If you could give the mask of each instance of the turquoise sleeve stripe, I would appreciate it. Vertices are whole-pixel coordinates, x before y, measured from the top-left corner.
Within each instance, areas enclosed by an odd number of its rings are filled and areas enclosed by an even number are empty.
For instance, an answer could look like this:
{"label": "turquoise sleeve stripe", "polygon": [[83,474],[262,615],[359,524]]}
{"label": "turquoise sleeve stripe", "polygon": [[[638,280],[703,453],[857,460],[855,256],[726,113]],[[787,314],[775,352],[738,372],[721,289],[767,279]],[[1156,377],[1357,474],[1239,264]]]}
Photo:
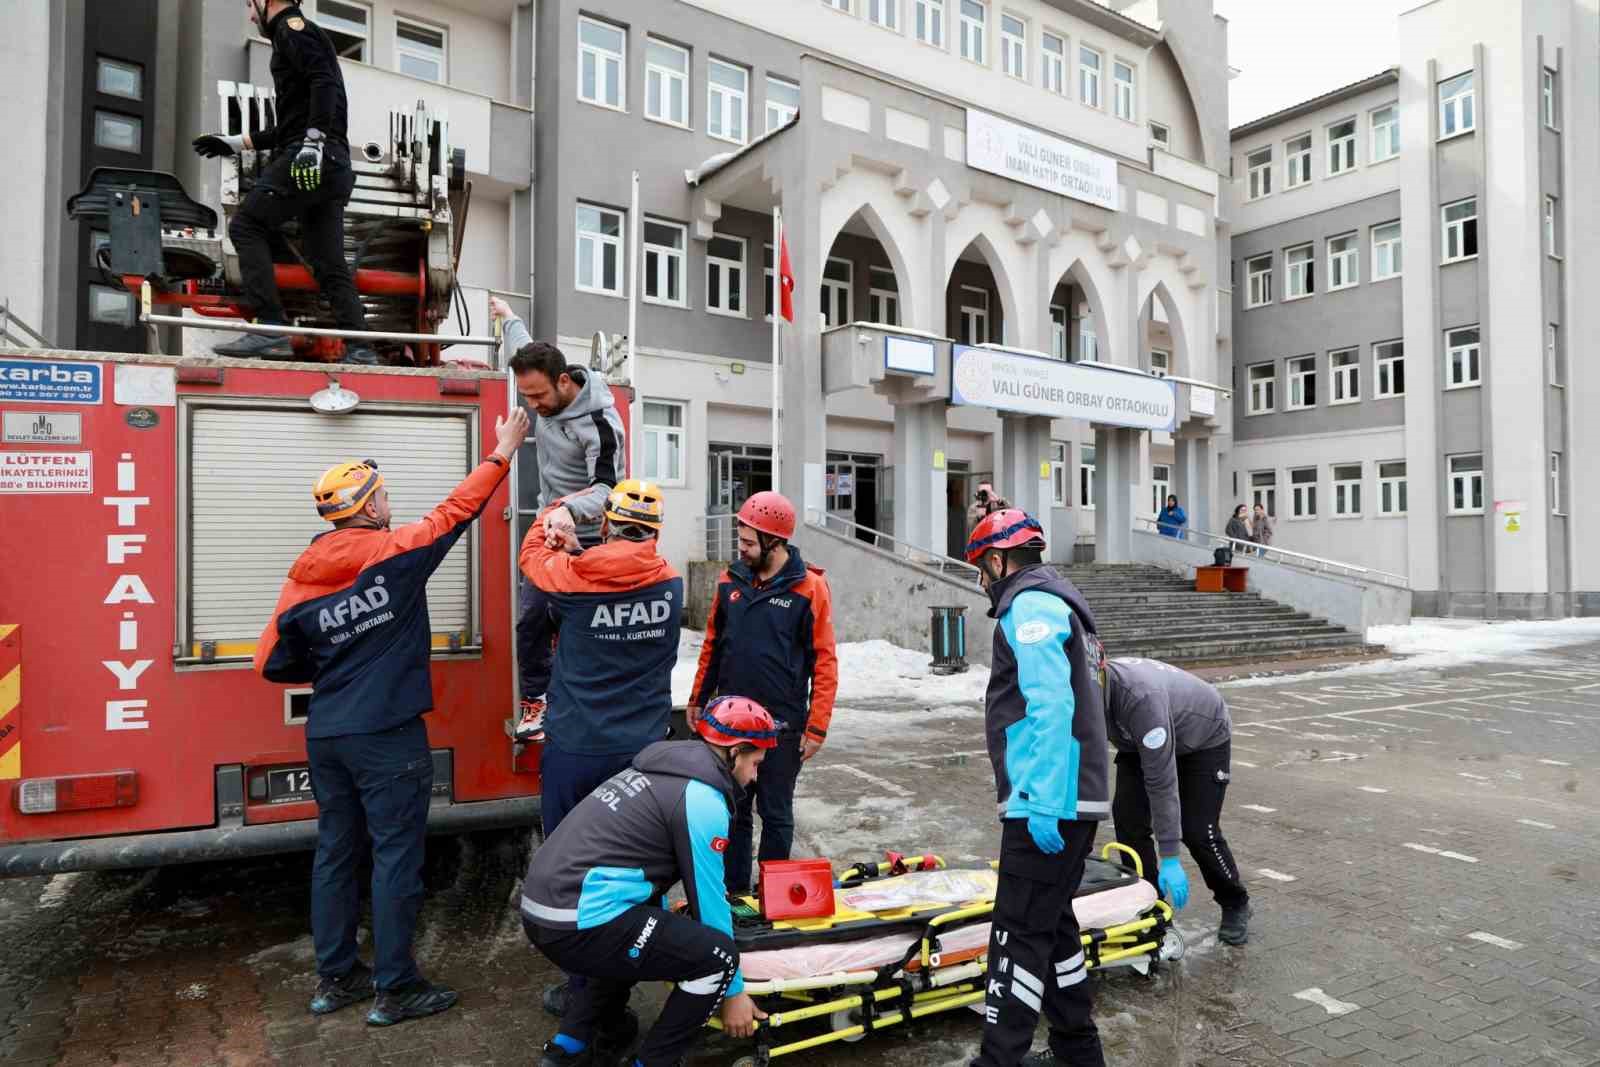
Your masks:
{"label": "turquoise sleeve stripe", "polygon": [[603,925],[635,905],[649,901],[654,891],[642,868],[596,867],[586,872],[580,892],[577,923],[578,929],[589,929]]}
{"label": "turquoise sleeve stripe", "polygon": [[1021,804],[1028,813],[1072,819],[1076,815],[1078,753],[1073,731],[1075,704],[1071,667],[1065,647],[1072,633],[1073,615],[1068,605],[1058,597],[1038,589],[1018,594],[1000,623],[1015,657],[1019,689],[1025,701],[1025,719],[1016,726],[1007,747],[1007,768],[1012,787],[1012,802],[1008,808]]}
{"label": "turquoise sleeve stripe", "polygon": [[[723,850],[727,845],[730,824],[727,803],[722,794],[706,783],[694,779],[685,788],[685,812],[693,859],[693,872],[685,872],[685,881],[693,879],[697,920],[733,938],[732,914],[727,899]],[[742,973],[736,972],[724,995],[733,996],[743,992],[744,984]]]}

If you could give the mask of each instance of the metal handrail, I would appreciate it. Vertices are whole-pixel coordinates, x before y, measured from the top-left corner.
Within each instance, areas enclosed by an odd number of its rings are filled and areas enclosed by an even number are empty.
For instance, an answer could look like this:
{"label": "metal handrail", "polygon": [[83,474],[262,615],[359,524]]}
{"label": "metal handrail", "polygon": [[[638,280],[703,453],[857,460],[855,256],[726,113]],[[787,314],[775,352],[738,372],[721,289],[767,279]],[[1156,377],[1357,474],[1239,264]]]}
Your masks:
{"label": "metal handrail", "polygon": [[[1401,575],[1249,541],[1184,526],[1180,528],[1178,539],[1202,544],[1206,547],[1225,547],[1254,555],[1264,560],[1319,573],[1329,573],[1406,589],[1410,588],[1409,579]],[[1139,516],[1135,521],[1135,530],[1161,536],[1158,519]]]}
{"label": "metal handrail", "polygon": [[[45,348],[54,348],[51,342],[22,319],[11,311],[9,305],[9,296],[0,306],[0,341],[12,341],[20,348],[35,348],[34,342]],[[10,330],[14,324],[25,336],[20,336]]]}
{"label": "metal handrail", "polygon": [[[947,576],[953,573],[976,580],[981,573],[977,567],[938,552],[900,540],[891,535],[817,509],[806,509],[806,525],[845,533],[890,553],[914,565],[934,569]],[[862,539],[861,534],[869,535]]]}
{"label": "metal handrail", "polygon": [[707,561],[730,561],[735,554],[733,547],[736,540],[735,525],[736,515],[730,512],[718,514],[704,514],[697,517],[696,521],[700,528],[702,543]]}

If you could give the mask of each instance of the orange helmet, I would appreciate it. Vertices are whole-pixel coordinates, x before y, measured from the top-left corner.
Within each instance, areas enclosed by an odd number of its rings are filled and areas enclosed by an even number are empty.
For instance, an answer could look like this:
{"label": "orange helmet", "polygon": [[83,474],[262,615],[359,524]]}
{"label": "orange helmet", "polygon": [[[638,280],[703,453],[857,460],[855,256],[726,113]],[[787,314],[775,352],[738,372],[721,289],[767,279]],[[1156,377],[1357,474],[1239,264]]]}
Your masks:
{"label": "orange helmet", "polygon": [[750,744],[763,749],[776,748],[779,730],[769,712],[761,705],[750,698],[739,696],[721,696],[704,707],[696,720],[695,731],[708,743],[724,747]]}
{"label": "orange helmet", "polygon": [[662,493],[656,483],[635,479],[625,479],[617,484],[608,495],[604,511],[605,517],[613,523],[627,525],[641,526],[659,532],[663,525],[664,506]]}
{"label": "orange helmet", "polygon": [[319,515],[330,522],[336,522],[353,516],[359,512],[370,498],[384,483],[374,460],[338,463],[323,473],[314,485],[313,495]]}

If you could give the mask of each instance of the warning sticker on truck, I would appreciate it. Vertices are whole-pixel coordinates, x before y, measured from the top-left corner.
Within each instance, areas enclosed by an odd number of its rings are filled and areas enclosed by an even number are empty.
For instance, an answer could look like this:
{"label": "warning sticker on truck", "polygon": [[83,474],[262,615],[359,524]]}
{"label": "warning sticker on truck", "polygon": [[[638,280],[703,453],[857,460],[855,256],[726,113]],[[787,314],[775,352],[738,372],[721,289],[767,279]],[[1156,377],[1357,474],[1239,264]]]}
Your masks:
{"label": "warning sticker on truck", "polygon": [[92,493],[92,452],[36,452],[0,451],[0,493],[11,494]]}

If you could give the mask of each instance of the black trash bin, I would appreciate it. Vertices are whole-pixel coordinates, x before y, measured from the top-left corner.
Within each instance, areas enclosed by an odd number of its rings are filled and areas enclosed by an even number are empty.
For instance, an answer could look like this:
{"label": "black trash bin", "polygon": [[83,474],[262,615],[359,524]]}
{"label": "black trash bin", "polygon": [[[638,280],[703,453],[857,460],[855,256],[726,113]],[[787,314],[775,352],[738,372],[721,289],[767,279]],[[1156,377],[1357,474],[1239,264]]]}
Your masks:
{"label": "black trash bin", "polygon": [[964,617],[965,605],[931,607],[932,615],[930,629],[933,660],[931,670],[937,674],[952,674],[967,671]]}

